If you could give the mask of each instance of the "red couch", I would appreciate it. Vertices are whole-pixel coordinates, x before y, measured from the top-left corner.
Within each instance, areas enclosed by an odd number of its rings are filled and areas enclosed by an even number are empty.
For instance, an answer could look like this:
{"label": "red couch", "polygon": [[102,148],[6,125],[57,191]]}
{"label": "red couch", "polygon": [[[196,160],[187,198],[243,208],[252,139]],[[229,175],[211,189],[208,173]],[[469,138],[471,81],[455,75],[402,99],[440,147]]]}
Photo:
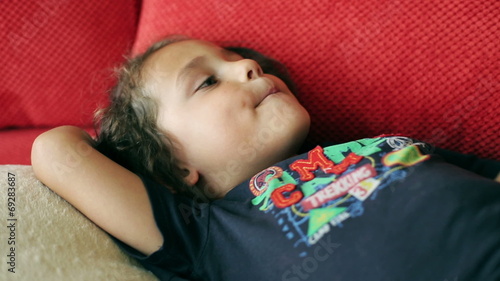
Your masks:
{"label": "red couch", "polygon": [[397,1],[379,0],[358,1],[324,0],[231,1],[215,0],[74,1],[64,0],[28,2],[0,1],[0,32],[3,39],[0,49],[2,60],[0,68],[0,164],[30,164],[31,143],[38,134],[55,126],[70,124],[91,129],[93,110],[106,104],[106,90],[113,82],[112,68],[122,63],[124,54],[137,53],[156,40],[173,33],[216,41],[222,44],[252,47],[287,64],[298,86],[300,100],[311,113],[312,123],[310,141],[315,142],[326,140],[339,142],[386,133],[403,133],[441,147],[485,157],[500,159],[500,62],[499,58],[500,26],[500,2],[496,0],[466,0]]}

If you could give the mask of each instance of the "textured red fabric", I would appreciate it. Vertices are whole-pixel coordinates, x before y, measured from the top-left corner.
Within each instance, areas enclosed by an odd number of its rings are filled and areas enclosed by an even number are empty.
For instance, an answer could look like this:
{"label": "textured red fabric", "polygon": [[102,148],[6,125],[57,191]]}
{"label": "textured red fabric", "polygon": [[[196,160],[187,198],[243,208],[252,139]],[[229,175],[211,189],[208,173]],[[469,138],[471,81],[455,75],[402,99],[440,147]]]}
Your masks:
{"label": "textured red fabric", "polygon": [[[50,128],[19,128],[15,129],[8,129],[0,130],[0,165],[8,164],[31,165],[31,151],[32,145],[37,136],[50,129]],[[92,136],[95,136],[95,132],[92,126],[84,129]]]}
{"label": "textured red fabric", "polygon": [[91,124],[93,113],[98,105],[105,101],[105,90],[112,81],[112,68],[123,60],[123,54],[132,47],[138,20],[139,6],[135,1],[78,1],[60,0],[26,1],[0,1],[0,37],[3,41],[0,45],[0,54],[2,62],[0,66],[0,128],[13,127],[29,127],[54,126],[68,124],[87,126]]}
{"label": "textured red fabric", "polygon": [[229,1],[215,0],[172,1],[144,0],[138,33],[134,48],[135,53],[142,51],[151,43],[167,35],[180,34],[219,42],[225,45],[234,45],[251,47],[274,57],[288,66],[298,86],[300,99],[312,115],[311,141],[331,140],[339,142],[386,133],[401,133],[430,142],[438,146],[462,152],[500,159],[499,38],[500,0],[468,0],[394,1],[372,0],[361,1],[297,0],[256,1],[236,0]]}
{"label": "textured red fabric", "polygon": [[36,137],[48,129],[13,129],[11,130],[0,130],[0,165],[9,164],[16,164],[29,165],[31,162],[30,155],[32,144]]}

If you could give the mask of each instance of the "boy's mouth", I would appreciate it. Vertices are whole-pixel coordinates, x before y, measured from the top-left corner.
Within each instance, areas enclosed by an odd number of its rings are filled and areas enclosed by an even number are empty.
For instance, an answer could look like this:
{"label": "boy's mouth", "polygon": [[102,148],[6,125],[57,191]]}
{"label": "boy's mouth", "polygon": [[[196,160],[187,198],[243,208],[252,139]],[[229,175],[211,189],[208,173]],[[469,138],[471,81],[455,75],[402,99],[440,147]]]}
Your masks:
{"label": "boy's mouth", "polygon": [[258,102],[257,106],[259,106],[265,99],[271,95],[272,95],[279,92],[280,91],[279,88],[272,84],[262,97],[262,99]]}
{"label": "boy's mouth", "polygon": [[267,94],[264,98],[264,99],[270,95],[274,94],[280,91],[279,90],[276,86],[274,86],[270,89],[269,90]]}

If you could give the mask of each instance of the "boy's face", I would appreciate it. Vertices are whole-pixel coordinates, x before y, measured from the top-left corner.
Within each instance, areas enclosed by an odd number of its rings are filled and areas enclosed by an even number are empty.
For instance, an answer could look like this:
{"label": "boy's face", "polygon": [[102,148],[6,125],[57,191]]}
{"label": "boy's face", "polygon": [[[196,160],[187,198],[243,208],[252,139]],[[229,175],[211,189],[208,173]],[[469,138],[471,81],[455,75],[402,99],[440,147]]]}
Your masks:
{"label": "boy's face", "polygon": [[308,132],[310,120],[308,114],[283,82],[275,76],[264,74],[257,63],[205,41],[187,40],[168,45],[159,50],[147,60],[143,72],[148,90],[158,102],[158,124],[172,140],[176,149],[175,154],[182,161],[181,166],[190,172],[186,179],[187,183],[210,187],[206,191],[213,198],[222,197],[232,188],[261,170],[294,154],[303,141]]}

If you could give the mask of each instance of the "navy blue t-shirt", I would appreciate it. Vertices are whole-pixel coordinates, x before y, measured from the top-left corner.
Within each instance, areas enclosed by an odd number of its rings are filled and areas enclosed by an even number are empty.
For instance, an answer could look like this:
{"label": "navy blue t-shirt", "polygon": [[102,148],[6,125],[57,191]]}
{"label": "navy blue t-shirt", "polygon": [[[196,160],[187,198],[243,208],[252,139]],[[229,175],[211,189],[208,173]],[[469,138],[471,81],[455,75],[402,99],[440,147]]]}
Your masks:
{"label": "navy blue t-shirt", "polygon": [[383,137],[356,141],[324,148],[320,147],[272,166],[232,189],[224,198],[205,203],[172,193],[164,187],[144,178],[156,221],[164,239],[163,247],[148,257],[119,242],[124,250],[137,259],[162,280],[281,280],[285,281],[316,280],[500,280],[500,184],[445,162],[440,157],[433,154],[430,145],[403,137]]}

